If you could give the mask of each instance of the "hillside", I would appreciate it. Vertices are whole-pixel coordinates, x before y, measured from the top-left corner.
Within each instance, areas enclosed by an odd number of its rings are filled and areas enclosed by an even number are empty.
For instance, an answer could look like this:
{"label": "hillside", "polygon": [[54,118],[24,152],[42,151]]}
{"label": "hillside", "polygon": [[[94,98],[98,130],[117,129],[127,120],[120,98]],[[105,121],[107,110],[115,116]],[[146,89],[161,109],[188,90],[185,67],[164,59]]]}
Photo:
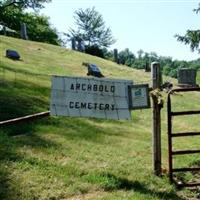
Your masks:
{"label": "hillside", "polygon": [[[92,199],[117,200],[121,199],[142,200],[174,199],[178,200],[191,199],[198,199],[200,194],[199,188],[193,191],[185,189],[179,190],[169,184],[166,173],[167,167],[166,105],[162,113],[162,137],[163,165],[164,177],[156,177],[152,173],[151,109],[132,111],[132,121],[99,120],[83,118],[51,117],[42,119],[29,123],[4,128],[0,130],[0,199],[28,199],[52,199]],[[132,80],[136,83],[150,82],[150,74],[140,70],[135,70],[103,59],[51,45],[0,36],[0,120],[4,120],[25,115],[48,110],[52,74],[76,76],[86,76],[87,71],[81,62],[97,63],[106,77]],[[177,111],[183,108],[182,104],[185,103],[184,109],[198,108],[200,95],[196,93],[193,95],[177,96],[174,102]],[[190,119],[184,117],[175,121],[176,129],[200,130],[199,118],[195,117]],[[198,148],[200,143],[199,138],[187,138],[175,143],[177,149],[183,146],[187,148]],[[179,158],[178,163],[186,166],[200,163],[199,155]],[[5,49],[15,49],[21,54],[21,61],[13,61],[5,57]],[[191,174],[187,174],[186,179],[192,179]]]}

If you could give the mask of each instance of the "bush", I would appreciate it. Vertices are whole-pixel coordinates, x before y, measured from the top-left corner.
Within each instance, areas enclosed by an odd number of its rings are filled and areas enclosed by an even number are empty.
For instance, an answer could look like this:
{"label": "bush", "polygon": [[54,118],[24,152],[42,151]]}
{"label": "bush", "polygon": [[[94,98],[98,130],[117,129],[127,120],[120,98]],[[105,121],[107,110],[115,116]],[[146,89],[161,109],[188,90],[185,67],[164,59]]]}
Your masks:
{"label": "bush", "polygon": [[103,58],[104,58],[104,55],[103,50],[96,45],[91,45],[93,46],[85,46],[85,53],[96,56]]}

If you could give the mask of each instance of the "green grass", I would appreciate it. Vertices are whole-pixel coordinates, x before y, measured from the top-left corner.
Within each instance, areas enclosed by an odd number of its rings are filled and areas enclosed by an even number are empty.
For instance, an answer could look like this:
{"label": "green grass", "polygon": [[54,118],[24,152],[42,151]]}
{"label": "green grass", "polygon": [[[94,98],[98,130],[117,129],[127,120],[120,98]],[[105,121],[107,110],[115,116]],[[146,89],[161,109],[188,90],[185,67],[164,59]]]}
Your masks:
{"label": "green grass", "polygon": [[[163,169],[164,173],[163,177],[155,177],[152,172],[151,109],[132,111],[132,121],[122,121],[63,117],[51,117],[24,124],[1,128],[0,133],[0,199],[13,200],[32,200],[39,199],[43,200],[66,199],[72,200],[76,199],[117,200],[125,199],[136,200],[175,200],[198,199],[200,194],[199,189],[193,190],[177,190],[174,186],[169,184],[166,171],[167,167],[167,128],[166,103],[162,113],[162,137]],[[115,78],[130,79],[136,82],[150,82],[150,74],[113,63],[99,58],[49,45],[0,36],[0,120],[4,120],[46,110],[49,109],[50,84],[51,74],[81,76],[86,76],[86,68],[82,66],[82,62],[96,63],[101,69],[105,76]],[[185,103],[184,109],[198,108],[200,94],[196,94],[182,96],[174,95],[173,102],[176,110],[180,110]],[[199,118],[182,118],[174,121],[177,130],[185,129],[200,130]],[[175,142],[175,148],[193,148],[198,147],[200,143],[199,138],[190,139],[186,138]],[[200,165],[199,155],[191,157],[181,157],[176,161],[177,165]],[[14,61],[7,59],[4,55],[7,48],[18,50],[22,57],[22,61]],[[190,173],[183,177],[188,180],[195,179]],[[165,99],[167,95],[163,94]]]}
{"label": "green grass", "polygon": [[197,74],[197,83],[200,84],[200,71],[198,71]]}

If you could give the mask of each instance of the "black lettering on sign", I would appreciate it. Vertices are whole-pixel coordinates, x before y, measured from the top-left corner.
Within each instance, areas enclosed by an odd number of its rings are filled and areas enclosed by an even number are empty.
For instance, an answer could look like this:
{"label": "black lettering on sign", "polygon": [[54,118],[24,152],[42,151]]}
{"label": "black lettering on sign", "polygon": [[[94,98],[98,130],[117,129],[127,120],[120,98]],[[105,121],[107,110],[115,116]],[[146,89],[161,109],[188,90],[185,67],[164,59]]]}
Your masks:
{"label": "black lettering on sign", "polygon": [[98,103],[94,103],[94,108],[96,111]]}
{"label": "black lettering on sign", "polygon": [[87,87],[87,90],[90,91],[92,90],[92,85],[90,83]]}
{"label": "black lettering on sign", "polygon": [[69,102],[69,108],[74,108],[74,102]]}
{"label": "black lettering on sign", "polygon": [[81,108],[82,108],[86,109],[86,105],[88,104],[81,102]]}
{"label": "black lettering on sign", "polygon": [[92,103],[88,103],[88,109],[92,109]]}
{"label": "black lettering on sign", "polygon": [[97,85],[95,85],[97,84],[93,85],[93,91],[97,91]]}
{"label": "black lettering on sign", "polygon": [[115,105],[113,104],[112,103],[111,108],[112,111],[115,110]]}
{"label": "black lettering on sign", "polygon": [[78,109],[80,108],[79,103],[80,102],[75,102],[75,108]]}
{"label": "black lettering on sign", "polygon": [[104,87],[102,86],[104,85],[99,85],[99,91],[102,92],[103,92]]}
{"label": "black lettering on sign", "polygon": [[78,83],[76,84],[72,83],[70,87],[70,90],[74,90],[79,91],[77,90],[87,91],[91,91],[98,92],[96,91],[103,92],[109,92],[114,93],[115,91],[115,86],[113,85],[110,86],[106,85],[101,85],[93,84],[95,85],[87,84],[83,83],[83,84]]}
{"label": "black lettering on sign", "polygon": [[109,104],[105,104],[105,110],[109,110],[110,106]]}
{"label": "black lettering on sign", "polygon": [[111,86],[111,92],[114,93],[115,91],[115,86]]}
{"label": "black lettering on sign", "polygon": [[105,92],[109,92],[108,87],[107,89],[107,85],[105,85]]}
{"label": "black lettering on sign", "polygon": [[86,84],[82,84],[82,90],[85,91],[86,89]]}
{"label": "black lettering on sign", "polygon": [[99,106],[99,110],[104,110],[104,108],[103,105],[105,105],[100,103]]}
{"label": "black lettering on sign", "polygon": [[80,90],[80,84],[76,84],[76,90]]}
{"label": "black lettering on sign", "polygon": [[70,89],[73,90],[74,90],[74,84],[72,82]]}

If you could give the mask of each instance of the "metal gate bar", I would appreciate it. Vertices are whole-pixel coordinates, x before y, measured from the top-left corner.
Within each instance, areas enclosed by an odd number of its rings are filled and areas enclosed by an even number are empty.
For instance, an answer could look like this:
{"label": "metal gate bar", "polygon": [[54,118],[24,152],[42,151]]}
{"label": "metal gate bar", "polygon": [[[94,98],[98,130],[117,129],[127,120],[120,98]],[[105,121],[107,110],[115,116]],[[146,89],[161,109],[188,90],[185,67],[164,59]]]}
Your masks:
{"label": "metal gate bar", "polygon": [[176,133],[172,133],[172,117],[176,116],[191,115],[195,115],[200,114],[200,110],[196,111],[188,111],[174,112],[172,111],[171,100],[170,96],[174,93],[177,92],[189,92],[196,91],[200,92],[200,88],[177,88],[179,89],[174,89],[169,92],[167,98],[167,103],[168,123],[168,152],[169,172],[169,178],[171,183],[175,183],[177,186],[192,187],[196,186],[200,186],[200,183],[191,183],[193,182],[187,183],[178,182],[174,179],[173,174],[175,172],[183,172],[196,171],[200,171],[200,167],[190,168],[173,168],[173,156],[189,154],[200,153],[200,150],[185,150],[173,151],[172,143],[172,139],[175,137],[177,137],[200,136],[200,132],[186,132]]}

